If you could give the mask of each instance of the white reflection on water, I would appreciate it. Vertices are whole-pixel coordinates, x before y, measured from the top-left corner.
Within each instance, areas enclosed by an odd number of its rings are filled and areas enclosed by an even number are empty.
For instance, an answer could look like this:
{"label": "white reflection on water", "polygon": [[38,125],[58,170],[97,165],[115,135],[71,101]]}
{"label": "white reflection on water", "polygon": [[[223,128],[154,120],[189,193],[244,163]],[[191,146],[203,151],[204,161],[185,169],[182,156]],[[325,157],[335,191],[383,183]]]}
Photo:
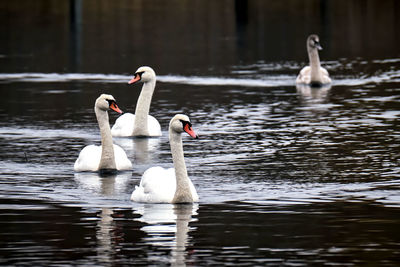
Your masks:
{"label": "white reflection on water", "polygon": [[312,102],[309,104],[320,103],[326,101],[327,99],[328,94],[332,86],[331,84],[321,87],[316,88],[314,87],[308,86],[310,85],[297,84],[296,86],[297,92],[301,95],[305,102]]}
{"label": "white reflection on water", "polygon": [[[105,177],[100,177],[97,173],[89,172],[78,172],[73,174],[79,187],[83,189],[84,195],[88,194],[88,201],[92,197],[95,199],[94,195],[98,195],[102,198],[111,198],[118,199],[125,194],[123,194],[127,184],[132,175],[128,172],[125,172]],[[113,256],[115,253],[115,245],[113,239],[113,233],[115,230],[115,224],[112,217],[113,209],[109,207],[101,207],[101,211],[99,214],[100,218],[97,222],[96,236],[97,244],[96,248],[97,256],[103,264],[110,265],[113,261]]]}
{"label": "white reflection on water", "polygon": [[[142,216],[136,220],[147,224],[140,229],[148,235],[143,240],[146,244],[165,247],[171,249],[171,254],[168,256],[159,255],[149,250],[148,261],[153,261],[170,262],[172,266],[186,266],[187,246],[191,244],[187,233],[191,230],[189,223],[198,220],[192,216],[196,216],[199,206],[197,203],[184,205],[162,204],[143,204],[131,203],[133,212]],[[122,173],[105,177],[101,177],[96,173],[75,173],[74,176],[79,186],[90,195],[100,195],[103,199],[119,199],[124,196],[124,192],[128,182],[131,177],[130,173]],[[105,263],[112,263],[114,251],[113,233],[115,226],[112,215],[114,209],[110,207],[101,207],[100,218],[96,232],[97,240],[97,256]],[[94,198],[90,205],[95,205],[95,201],[99,201]]]}
{"label": "white reflection on water", "polygon": [[105,177],[100,177],[97,173],[85,172],[76,172],[74,174],[75,180],[80,188],[91,193],[108,197],[116,198],[120,198],[120,195],[124,194],[127,184],[131,178],[131,172],[122,172],[117,175],[113,175]]}
{"label": "white reflection on water", "polygon": [[101,261],[104,264],[111,266],[110,264],[113,262],[113,256],[114,250],[112,238],[112,232],[115,227],[113,223],[113,219],[112,216],[113,212],[111,208],[101,208],[100,219],[98,223],[96,232],[97,246],[96,245],[97,256]]}
{"label": "white reflection on water", "polygon": [[134,212],[141,215],[141,216],[138,220],[147,224],[140,229],[147,233],[148,237],[144,239],[145,242],[154,246],[166,246],[171,248],[171,254],[169,259],[162,256],[153,254],[150,250],[148,257],[150,261],[168,261],[173,266],[186,266],[186,262],[187,248],[190,244],[190,240],[187,233],[192,230],[189,225],[190,222],[198,221],[197,219],[192,217],[197,215],[198,203],[192,204],[181,204],[177,205],[169,204],[143,204],[134,207]]}
{"label": "white reflection on water", "polygon": [[113,139],[114,143],[120,145],[124,150],[127,154],[129,158],[135,158],[135,164],[150,164],[152,161],[155,154],[160,146],[161,138],[142,138],[120,137],[121,138],[114,137]]}

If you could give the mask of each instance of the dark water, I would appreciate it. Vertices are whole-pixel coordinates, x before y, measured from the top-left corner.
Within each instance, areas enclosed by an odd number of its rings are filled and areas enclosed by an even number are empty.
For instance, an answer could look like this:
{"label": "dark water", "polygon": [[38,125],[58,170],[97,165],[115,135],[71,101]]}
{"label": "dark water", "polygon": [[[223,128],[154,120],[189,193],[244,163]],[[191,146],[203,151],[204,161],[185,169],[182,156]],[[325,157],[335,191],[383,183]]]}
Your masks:
{"label": "dark water", "polygon": [[[117,266],[140,265],[206,266],[210,265],[263,266],[267,265],[312,266],[328,265],[351,266],[397,266],[400,262],[400,59],[399,41],[400,10],[398,1],[67,1],[2,1],[0,5],[1,16],[0,71],[0,264],[10,266]],[[162,124],[163,136],[158,139],[114,138],[134,162],[133,170],[113,177],[100,177],[95,174],[73,172],[73,164],[84,145],[99,143],[99,134],[93,111],[94,100],[103,92],[113,94],[122,110],[132,112],[140,90],[138,84],[130,87],[126,83],[139,65],[151,65],[158,74],[158,82],[150,111]],[[161,205],[132,203],[129,198],[144,171],[151,166],[172,166],[166,130],[170,118],[177,112],[189,114],[200,140],[184,138],[185,157],[190,176],[200,196],[200,203],[193,205]],[[319,33],[323,49],[320,55],[334,82],[330,88],[314,89],[295,86],[294,81],[299,69],[307,63],[305,40],[310,32]],[[109,117],[112,124],[118,116],[113,114]]]}

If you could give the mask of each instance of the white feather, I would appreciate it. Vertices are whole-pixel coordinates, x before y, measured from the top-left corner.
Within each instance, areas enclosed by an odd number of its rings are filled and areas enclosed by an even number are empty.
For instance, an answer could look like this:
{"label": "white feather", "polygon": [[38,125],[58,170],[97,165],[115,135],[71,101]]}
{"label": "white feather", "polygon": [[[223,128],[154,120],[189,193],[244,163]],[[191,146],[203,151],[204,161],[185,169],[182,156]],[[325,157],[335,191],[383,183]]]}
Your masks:
{"label": "white feather", "polygon": [[[136,186],[131,196],[131,200],[136,202],[153,203],[172,203],[173,198],[176,190],[176,181],[175,172],[174,168],[170,168],[166,169],[158,166],[156,167],[152,167],[145,171],[140,182],[139,186]],[[192,182],[189,180],[190,189],[194,202],[198,202],[199,198],[196,190]]]}
{"label": "white feather", "polygon": [[[123,137],[132,136],[133,128],[134,127],[135,115],[131,113],[125,113],[119,117],[118,118],[113,126],[111,130],[112,135],[115,136]],[[154,116],[148,115],[148,124],[149,136],[152,137],[157,137],[162,135],[160,123],[153,117]]]}
{"label": "white feather", "polygon": [[[95,145],[88,145],[82,149],[74,165],[74,170],[79,172],[80,171],[98,171],[101,157],[102,147]],[[113,146],[114,150],[114,154],[116,165],[117,170],[130,170],[132,167],[132,163],[128,158],[124,150],[118,145],[114,144]]]}

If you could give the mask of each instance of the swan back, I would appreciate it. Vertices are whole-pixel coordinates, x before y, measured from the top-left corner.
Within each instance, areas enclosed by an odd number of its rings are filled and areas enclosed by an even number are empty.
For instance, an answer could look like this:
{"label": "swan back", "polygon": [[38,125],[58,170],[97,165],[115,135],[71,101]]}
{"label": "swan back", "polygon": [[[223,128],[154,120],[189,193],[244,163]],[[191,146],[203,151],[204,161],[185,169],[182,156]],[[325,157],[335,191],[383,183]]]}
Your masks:
{"label": "swan back", "polygon": [[[112,136],[118,137],[131,136],[133,132],[134,128],[135,120],[135,114],[129,113],[125,113],[119,117],[118,118],[113,126],[111,130]],[[161,126],[157,120],[157,119],[150,115],[148,115],[147,119],[148,131],[148,135],[146,136],[153,137],[157,137],[162,136],[162,133]]]}
{"label": "swan back", "polygon": [[[168,169],[158,166],[156,167],[152,167],[146,170],[143,175],[140,182],[139,186],[136,186],[135,189],[131,195],[131,200],[136,202],[149,203],[172,203],[176,190],[176,181],[175,172],[174,168],[168,168]],[[189,186],[190,190],[193,200],[192,202],[198,202],[199,198],[196,190],[192,182],[189,179]]]}
{"label": "swan back", "polygon": [[88,145],[81,150],[77,159],[74,164],[74,170],[78,172],[85,171],[90,171],[94,172],[99,170],[99,166],[101,155],[101,146],[92,145]]}
{"label": "swan back", "polygon": [[[82,149],[77,159],[74,164],[74,170],[78,172],[86,171],[90,171],[94,172],[99,170],[99,166],[102,152],[102,146],[92,145],[88,145]],[[113,144],[115,159],[116,166],[116,170],[130,170],[132,167],[132,163],[128,158],[124,150],[120,146]]]}

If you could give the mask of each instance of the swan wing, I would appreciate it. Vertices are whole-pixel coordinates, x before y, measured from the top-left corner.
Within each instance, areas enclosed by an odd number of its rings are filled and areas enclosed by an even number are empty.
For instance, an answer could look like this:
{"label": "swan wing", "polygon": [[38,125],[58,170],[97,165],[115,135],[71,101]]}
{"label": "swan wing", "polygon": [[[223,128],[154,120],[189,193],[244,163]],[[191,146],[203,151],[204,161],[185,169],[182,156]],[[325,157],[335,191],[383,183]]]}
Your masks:
{"label": "swan wing", "polygon": [[[127,136],[132,136],[133,130],[134,129],[135,115],[131,113],[126,113],[122,115],[116,120],[116,121],[111,130],[112,135],[121,137],[122,136],[126,137]],[[161,127],[158,121],[153,116],[149,115],[148,116],[149,137],[150,136],[155,137],[162,136]]]}
{"label": "swan wing", "polygon": [[101,146],[91,145],[84,147],[81,151],[74,165],[74,170],[79,172],[80,171],[97,171],[99,167],[101,155]]}
{"label": "swan wing", "polygon": [[320,69],[322,74],[322,79],[324,84],[329,83],[331,83],[332,82],[328,72],[325,68],[321,67]]}
{"label": "swan wing", "polygon": [[130,160],[128,158],[124,150],[119,146],[115,144],[113,146],[114,150],[114,154],[116,165],[117,170],[128,170],[132,169],[132,164]]}
{"label": "swan wing", "polygon": [[155,203],[171,203],[173,199],[176,189],[176,183],[175,172],[173,168],[166,169],[161,167],[152,167],[145,171],[140,181],[140,185],[136,187],[131,196],[131,200],[136,202]]}
{"label": "swan wing", "polygon": [[112,128],[111,132],[113,136],[132,136],[133,129],[135,117],[135,115],[131,113],[124,113],[123,115],[119,116]]}
{"label": "swan wing", "polygon": [[157,119],[150,115],[148,115],[148,122],[149,132],[149,136],[156,137],[160,136],[162,135],[160,123],[157,120]]}
{"label": "swan wing", "polygon": [[329,76],[329,74],[327,70],[323,67],[320,67],[320,70],[323,76],[324,75]]}
{"label": "swan wing", "polygon": [[311,70],[310,66],[307,66],[302,69],[297,77],[296,82],[297,83],[306,83],[306,84],[310,83],[310,74]]}

